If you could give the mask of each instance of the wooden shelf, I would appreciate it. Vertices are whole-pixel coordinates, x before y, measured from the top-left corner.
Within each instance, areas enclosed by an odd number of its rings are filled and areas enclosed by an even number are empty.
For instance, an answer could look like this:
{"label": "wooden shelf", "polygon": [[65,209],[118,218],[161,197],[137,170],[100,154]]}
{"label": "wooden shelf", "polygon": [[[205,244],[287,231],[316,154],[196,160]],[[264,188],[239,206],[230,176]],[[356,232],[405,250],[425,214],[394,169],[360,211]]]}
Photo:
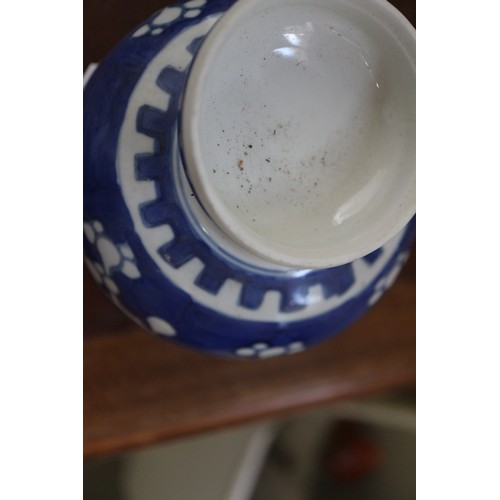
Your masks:
{"label": "wooden shelf", "polygon": [[[113,454],[162,441],[195,433],[281,415],[343,399],[410,385],[415,382],[415,250],[397,282],[362,319],[339,335],[303,353],[281,358],[255,361],[246,361],[222,359],[201,354],[151,336],[134,324],[109,302],[94,284],[88,273],[84,271],[84,457],[91,458]],[[143,19],[169,2],[153,1],[136,2],[131,0],[101,2],[86,0],[84,4],[84,66],[101,59],[113,45]],[[394,2],[414,23],[414,0]]]}

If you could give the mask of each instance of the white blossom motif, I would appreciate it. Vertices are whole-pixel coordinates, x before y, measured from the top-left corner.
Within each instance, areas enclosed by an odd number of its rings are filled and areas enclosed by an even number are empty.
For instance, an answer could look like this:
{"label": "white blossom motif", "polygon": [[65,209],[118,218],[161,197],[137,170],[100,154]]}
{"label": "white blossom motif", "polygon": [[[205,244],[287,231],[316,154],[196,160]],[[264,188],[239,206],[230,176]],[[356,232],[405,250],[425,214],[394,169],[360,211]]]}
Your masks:
{"label": "white blossom motif", "polygon": [[175,21],[181,18],[194,18],[200,15],[201,11],[200,8],[206,4],[206,0],[191,0],[179,6],[171,7],[167,7],[160,12],[153,20],[143,25],[132,34],[133,39],[139,37],[146,35],[151,35],[155,36],[160,34]]}
{"label": "white blossom motif", "polygon": [[153,316],[149,316],[146,320],[151,330],[155,333],[170,337],[174,336],[178,333],[176,331],[170,323],[166,321],[161,318]]}
{"label": "white blossom motif", "polygon": [[381,278],[375,285],[374,292],[371,296],[368,301],[368,305],[371,306],[377,302],[388,289],[392,286],[400,272],[407,259],[409,255],[409,252],[401,252],[398,256],[395,264],[388,273]]}
{"label": "white blossom motif", "polygon": [[303,351],[305,348],[303,342],[296,341],[286,346],[270,346],[265,343],[256,343],[251,346],[239,348],[235,352],[237,356],[248,358],[258,358],[262,359],[289,354],[297,353]]}
{"label": "white blossom motif", "polygon": [[102,224],[95,220],[84,223],[84,233],[89,242],[95,246],[100,255],[102,264],[98,262],[93,262],[89,259],[85,257],[85,261],[90,272],[97,283],[105,286],[111,294],[118,295],[120,291],[115,283],[111,278],[111,274],[118,272],[121,273],[130,279],[135,279],[140,278],[140,272],[135,263],[135,259],[132,251],[128,243],[116,244],[106,235]]}
{"label": "white blossom motif", "polygon": [[97,262],[93,262],[89,259],[85,257],[85,262],[91,274],[94,279],[98,284],[103,286],[112,294],[116,295],[120,292],[118,288],[112,279],[108,276],[106,274],[103,267]]}

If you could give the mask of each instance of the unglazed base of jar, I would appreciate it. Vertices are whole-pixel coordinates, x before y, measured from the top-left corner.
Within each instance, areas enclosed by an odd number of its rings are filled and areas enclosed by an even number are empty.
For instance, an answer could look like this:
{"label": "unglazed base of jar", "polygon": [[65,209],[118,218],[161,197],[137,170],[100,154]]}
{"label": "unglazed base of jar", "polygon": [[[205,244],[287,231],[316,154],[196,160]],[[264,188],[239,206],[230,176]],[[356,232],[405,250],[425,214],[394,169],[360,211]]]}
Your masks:
{"label": "unglazed base of jar", "polygon": [[189,75],[181,117],[182,145],[188,176],[201,203],[219,227],[236,242],[264,259],[286,266],[306,268],[324,268],[351,262],[380,247],[408,223],[415,211],[415,33],[408,21],[388,3],[376,0],[318,0],[297,2],[249,0],[235,4],[216,25],[202,44]]}

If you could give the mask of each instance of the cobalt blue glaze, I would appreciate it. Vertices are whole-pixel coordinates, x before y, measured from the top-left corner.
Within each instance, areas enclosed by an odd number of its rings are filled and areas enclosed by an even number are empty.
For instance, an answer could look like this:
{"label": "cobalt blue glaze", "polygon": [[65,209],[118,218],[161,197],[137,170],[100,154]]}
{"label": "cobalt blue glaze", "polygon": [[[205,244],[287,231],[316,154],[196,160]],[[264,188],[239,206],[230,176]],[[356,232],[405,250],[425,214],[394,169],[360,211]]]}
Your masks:
{"label": "cobalt blue glaze", "polygon": [[[415,235],[415,220],[411,221],[401,233],[383,247],[354,263],[322,270],[297,270],[274,267],[249,258],[245,251],[236,249],[208,222],[185,176],[177,133],[183,91],[193,57],[210,26],[233,2],[194,0],[185,4],[178,4],[153,15],[126,38],[101,62],[85,87],[84,97],[84,247],[88,268],[109,298],[152,333],[205,352],[247,358],[263,358],[300,351],[344,329],[366,312],[393,282],[405,260]],[[134,102],[133,95],[145,85],[143,75],[147,72],[157,75],[148,93],[153,99]],[[176,43],[183,46],[182,64],[169,62],[169,52]],[[146,195],[135,195],[145,186]],[[154,98],[164,106],[153,104]]]}

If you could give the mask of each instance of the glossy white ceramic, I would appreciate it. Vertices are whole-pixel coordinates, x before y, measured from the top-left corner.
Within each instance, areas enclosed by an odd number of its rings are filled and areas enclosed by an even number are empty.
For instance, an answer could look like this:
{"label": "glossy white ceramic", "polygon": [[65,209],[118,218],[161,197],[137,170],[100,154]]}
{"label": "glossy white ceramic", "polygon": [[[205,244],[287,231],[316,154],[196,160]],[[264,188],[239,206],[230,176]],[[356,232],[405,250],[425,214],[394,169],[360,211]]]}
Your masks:
{"label": "glossy white ceramic", "polygon": [[181,124],[183,150],[189,178],[201,203],[219,227],[236,242],[266,260],[286,266],[305,268],[323,268],[351,262],[380,247],[404,227],[415,213],[415,30],[405,18],[385,0],[301,0],[291,3],[284,0],[248,0],[235,4],[219,21],[205,39],[193,64],[185,93]]}

